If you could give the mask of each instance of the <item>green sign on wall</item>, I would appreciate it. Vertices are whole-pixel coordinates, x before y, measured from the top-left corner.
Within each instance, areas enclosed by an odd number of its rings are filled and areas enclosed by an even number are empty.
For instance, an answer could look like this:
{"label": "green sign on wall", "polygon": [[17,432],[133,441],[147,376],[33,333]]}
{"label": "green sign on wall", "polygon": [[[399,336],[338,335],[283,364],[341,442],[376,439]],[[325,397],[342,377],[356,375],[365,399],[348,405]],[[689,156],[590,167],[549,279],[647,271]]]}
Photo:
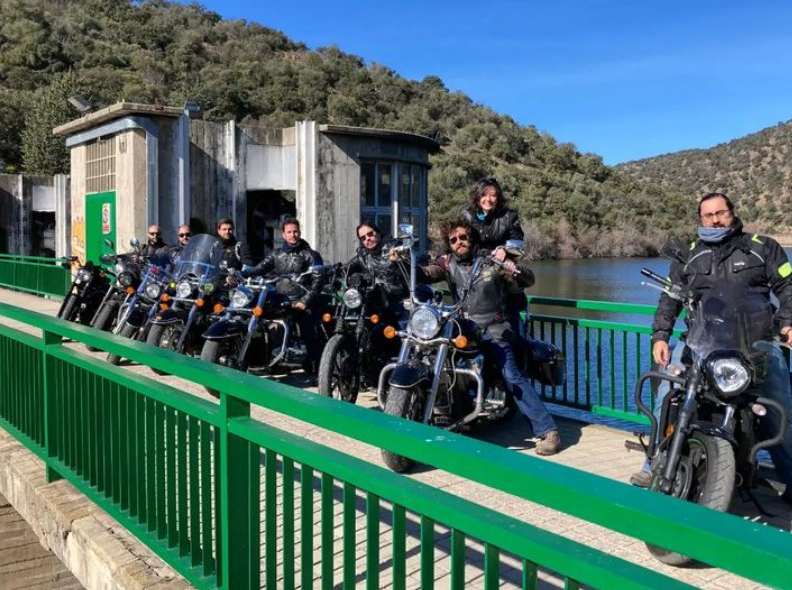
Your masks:
{"label": "green sign on wall", "polygon": [[[115,252],[116,242],[116,195],[115,191],[89,194],[85,196],[85,237],[86,259],[98,264],[102,255]],[[106,241],[112,242],[112,247],[107,245]]]}

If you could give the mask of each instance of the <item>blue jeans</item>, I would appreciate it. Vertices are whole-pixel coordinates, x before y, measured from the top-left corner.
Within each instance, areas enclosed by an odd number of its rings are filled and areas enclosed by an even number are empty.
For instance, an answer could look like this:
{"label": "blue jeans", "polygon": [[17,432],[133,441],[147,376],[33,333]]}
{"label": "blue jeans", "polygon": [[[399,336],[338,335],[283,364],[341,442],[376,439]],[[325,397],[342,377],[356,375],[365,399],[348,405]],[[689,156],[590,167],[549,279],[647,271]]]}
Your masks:
{"label": "blue jeans", "polygon": [[[783,355],[779,347],[769,342],[759,342],[755,345],[758,350],[768,352],[767,379],[758,387],[761,395],[777,402],[784,408],[787,415],[787,421],[784,438],[781,444],[767,449],[774,464],[779,481],[787,485],[788,489],[792,490],[792,389],[790,385],[790,373]],[[776,412],[770,409],[765,417],[760,420],[760,435],[768,438],[778,432],[780,418]],[[663,401],[670,391],[670,382],[662,381],[655,400],[654,415],[659,420],[661,412]],[[671,359],[671,363],[680,364],[685,346],[684,342],[679,342],[674,348]],[[648,459],[644,465],[644,471],[650,470],[651,464]]]}
{"label": "blue jeans", "polygon": [[518,408],[530,423],[534,436],[541,437],[553,430],[557,430],[557,426],[527,377],[518,367],[512,347],[507,341],[498,339],[486,339],[482,342],[485,361],[492,364],[501,372],[508,389],[514,397]]}

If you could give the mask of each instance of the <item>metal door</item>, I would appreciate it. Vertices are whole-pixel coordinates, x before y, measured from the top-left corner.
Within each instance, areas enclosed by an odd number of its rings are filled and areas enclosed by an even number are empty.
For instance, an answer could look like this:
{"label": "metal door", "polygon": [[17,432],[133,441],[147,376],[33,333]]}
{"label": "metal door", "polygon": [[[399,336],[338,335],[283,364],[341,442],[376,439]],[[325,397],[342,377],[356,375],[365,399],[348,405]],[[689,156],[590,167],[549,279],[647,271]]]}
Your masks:
{"label": "metal door", "polygon": [[[116,252],[116,191],[88,194],[85,198],[85,237],[86,259],[98,264],[102,255]],[[106,239],[111,243],[112,247],[106,244]]]}

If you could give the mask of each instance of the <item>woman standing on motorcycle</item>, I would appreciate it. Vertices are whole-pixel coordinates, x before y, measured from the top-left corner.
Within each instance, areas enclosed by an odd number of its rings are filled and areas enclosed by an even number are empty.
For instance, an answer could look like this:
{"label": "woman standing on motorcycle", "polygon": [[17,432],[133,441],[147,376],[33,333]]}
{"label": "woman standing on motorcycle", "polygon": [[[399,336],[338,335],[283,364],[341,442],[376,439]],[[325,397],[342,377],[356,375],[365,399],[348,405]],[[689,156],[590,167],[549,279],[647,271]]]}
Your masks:
{"label": "woman standing on motorcycle", "polygon": [[[467,318],[477,325],[486,362],[490,363],[500,371],[521,412],[530,422],[534,435],[540,439],[536,446],[536,453],[540,455],[551,455],[559,452],[561,443],[557,426],[525,374],[518,367],[512,345],[516,337],[507,318],[508,314],[507,298],[512,282],[525,289],[533,284],[533,272],[528,268],[526,258],[519,258],[516,262],[509,260],[499,263],[481,254],[475,229],[466,220],[449,224],[445,233],[448,247],[452,253],[440,257],[433,263],[420,269],[424,278],[430,282],[447,281],[457,300],[463,301],[463,309]],[[484,269],[470,280],[475,268],[482,265]]]}

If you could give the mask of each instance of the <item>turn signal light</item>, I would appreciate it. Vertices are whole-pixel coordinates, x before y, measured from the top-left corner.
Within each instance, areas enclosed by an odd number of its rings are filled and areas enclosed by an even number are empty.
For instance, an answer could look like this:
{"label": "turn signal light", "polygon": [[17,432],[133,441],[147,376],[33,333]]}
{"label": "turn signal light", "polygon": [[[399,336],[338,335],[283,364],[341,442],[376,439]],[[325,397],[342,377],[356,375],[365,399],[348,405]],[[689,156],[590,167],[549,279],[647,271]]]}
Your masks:
{"label": "turn signal light", "polygon": [[135,288],[134,288],[130,286],[128,287],[127,287],[126,291],[128,295],[131,295],[135,293]]}
{"label": "turn signal light", "polygon": [[385,338],[390,339],[394,338],[396,335],[396,330],[394,326],[386,326],[384,330],[383,329],[383,334]]}
{"label": "turn signal light", "polygon": [[205,300],[201,298],[199,298],[194,301],[195,305],[200,308],[204,306],[205,304]]}
{"label": "turn signal light", "polygon": [[674,425],[673,423],[669,423],[665,431],[665,437],[669,437],[673,434],[674,430]]}
{"label": "turn signal light", "polygon": [[263,309],[259,306],[255,306],[252,311],[253,315],[258,318],[262,316],[264,312],[263,313]]}
{"label": "turn signal light", "polygon": [[215,314],[219,314],[223,312],[225,308],[222,304],[218,303],[216,303],[213,307],[213,311]]}
{"label": "turn signal light", "polygon": [[327,312],[322,315],[322,322],[326,323],[330,323],[332,321],[333,317],[331,313],[327,313]]}
{"label": "turn signal light", "polygon": [[161,300],[163,302],[169,302],[171,298],[169,294],[165,293],[163,295],[162,293]]}
{"label": "turn signal light", "polygon": [[375,314],[372,314],[369,319],[371,323],[376,325],[377,324],[380,322],[380,318],[379,315]]}
{"label": "turn signal light", "polygon": [[455,346],[460,349],[464,349],[468,347],[469,342],[467,337],[463,335],[459,335],[452,340],[452,341]]}
{"label": "turn signal light", "polygon": [[161,310],[165,311],[166,310],[170,307],[169,306],[167,303],[161,303],[159,306]]}

